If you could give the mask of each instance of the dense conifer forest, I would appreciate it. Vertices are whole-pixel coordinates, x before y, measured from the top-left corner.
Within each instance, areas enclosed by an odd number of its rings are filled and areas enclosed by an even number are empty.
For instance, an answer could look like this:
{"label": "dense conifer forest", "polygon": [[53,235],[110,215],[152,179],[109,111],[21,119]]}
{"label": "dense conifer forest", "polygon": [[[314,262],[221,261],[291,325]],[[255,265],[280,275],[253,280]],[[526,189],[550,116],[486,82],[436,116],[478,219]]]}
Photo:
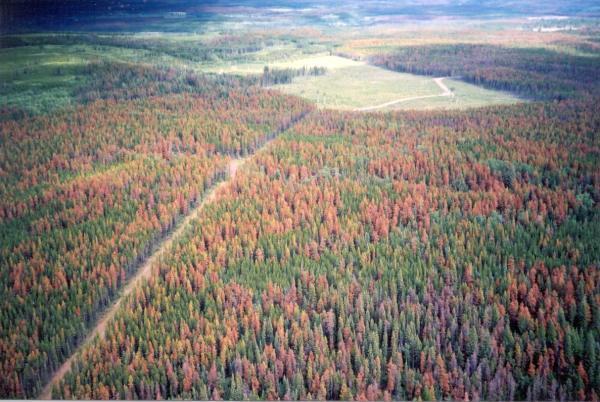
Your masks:
{"label": "dense conifer forest", "polygon": [[[132,297],[113,323],[106,339],[93,344],[55,392],[59,398],[308,399],[466,399],[592,399],[599,387],[600,369],[597,360],[599,310],[598,297],[598,211],[592,206],[598,194],[597,161],[586,156],[598,150],[591,133],[598,132],[600,119],[590,102],[564,102],[559,104],[477,111],[466,114],[424,113],[368,117],[316,112],[288,131],[220,196],[156,271],[158,275]],[[560,117],[577,115],[577,129]]]}
{"label": "dense conifer forest", "polygon": [[[511,46],[483,22],[475,28],[394,30],[394,25],[358,30],[346,14],[336,17],[349,25],[326,25],[323,9],[291,10],[306,20],[292,30],[286,19],[272,31],[238,26],[236,6],[225,6],[206,28],[205,17],[142,15],[144,25],[163,24],[166,32],[111,32],[122,16],[95,23],[89,32],[74,26],[65,33],[11,33],[0,36],[0,254],[0,397],[29,399],[50,394],[55,399],[344,400],[599,400],[600,394],[600,46],[596,19],[570,21],[578,30],[542,33],[549,20],[524,19],[501,28],[524,42]],[[317,80],[324,88],[350,71],[343,84],[373,85],[392,76],[402,81],[412,96],[384,99],[369,112],[318,106],[307,97],[286,94],[284,85]],[[180,17],[206,31],[177,33]],[[146,263],[152,270],[129,292],[123,293]],[[286,11],[266,9],[256,19],[278,20]],[[105,314],[109,317],[96,338],[91,337]],[[469,96],[488,106],[468,107]],[[512,102],[495,101],[508,93]]]}

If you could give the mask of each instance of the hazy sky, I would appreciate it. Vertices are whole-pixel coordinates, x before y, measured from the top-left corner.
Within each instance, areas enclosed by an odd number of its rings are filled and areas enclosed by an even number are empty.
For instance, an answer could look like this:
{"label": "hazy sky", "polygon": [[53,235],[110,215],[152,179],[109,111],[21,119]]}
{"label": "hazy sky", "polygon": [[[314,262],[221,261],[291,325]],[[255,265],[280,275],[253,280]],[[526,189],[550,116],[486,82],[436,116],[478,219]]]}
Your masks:
{"label": "hazy sky", "polygon": [[348,0],[344,1],[322,0],[299,0],[293,1],[273,0],[98,0],[0,0],[0,30],[6,32],[16,28],[33,29],[42,27],[45,29],[62,28],[76,18],[80,21],[97,17],[125,13],[136,14],[153,12],[199,10],[204,6],[233,6],[237,5],[253,7],[319,7],[342,11],[346,9],[357,13],[407,15],[422,18],[444,15],[460,17],[491,17],[541,15],[561,15],[600,16],[600,1],[596,0],[421,0]]}

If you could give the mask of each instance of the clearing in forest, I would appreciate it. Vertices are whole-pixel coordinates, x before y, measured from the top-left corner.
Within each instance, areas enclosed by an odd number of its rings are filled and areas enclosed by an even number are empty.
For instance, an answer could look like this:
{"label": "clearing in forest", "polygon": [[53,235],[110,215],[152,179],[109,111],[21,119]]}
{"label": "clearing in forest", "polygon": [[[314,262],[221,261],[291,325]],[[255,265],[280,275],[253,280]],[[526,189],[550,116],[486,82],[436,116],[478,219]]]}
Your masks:
{"label": "clearing in forest", "polygon": [[[428,109],[460,109],[501,104],[510,104],[522,101],[514,95],[504,92],[486,89],[454,79],[444,79],[443,84],[448,88],[442,88],[434,78],[430,77],[391,71],[361,62],[334,56],[325,56],[320,58],[300,59],[286,65],[287,67],[322,66],[327,68],[327,73],[319,76],[302,76],[294,78],[291,83],[275,86],[282,91],[308,99],[316,103],[320,108],[331,108],[347,110],[363,110]],[[272,68],[283,67],[273,63]],[[446,89],[452,92],[451,96]],[[316,64],[318,60],[322,64]]]}

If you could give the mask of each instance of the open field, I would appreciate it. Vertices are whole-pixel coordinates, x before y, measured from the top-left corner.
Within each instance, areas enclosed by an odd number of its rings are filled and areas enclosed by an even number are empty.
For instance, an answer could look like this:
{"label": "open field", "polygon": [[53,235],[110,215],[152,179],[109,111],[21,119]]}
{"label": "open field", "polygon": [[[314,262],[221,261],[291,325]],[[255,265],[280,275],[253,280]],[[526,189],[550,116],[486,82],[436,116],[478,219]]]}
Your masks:
{"label": "open field", "polygon": [[[281,63],[277,67],[296,67],[317,65],[327,67],[328,71],[325,75],[296,77],[291,84],[278,85],[275,87],[286,93],[301,96],[314,102],[320,107],[347,110],[369,108],[376,110],[417,109],[462,108],[484,106],[496,104],[508,104],[518,102],[518,98],[503,92],[488,90],[456,80],[445,81],[455,96],[438,96],[445,92],[429,77],[390,71],[361,62],[335,56],[323,56],[316,58],[299,59],[285,64]],[[376,107],[397,101],[402,100],[387,107]]]}
{"label": "open field", "polygon": [[403,110],[416,109],[423,110],[446,109],[462,109],[507,104],[513,104],[524,100],[506,92],[490,90],[458,80],[452,79],[444,79],[444,83],[449,88],[453,95],[449,97],[442,96],[411,100],[395,104],[381,110]]}
{"label": "open field", "polygon": [[436,95],[440,90],[430,78],[392,72],[377,67],[356,63],[356,65],[337,69],[320,76],[312,76],[298,77],[290,84],[279,85],[278,88],[287,93],[301,96],[315,102],[318,106],[323,107],[345,109],[354,109],[379,104],[399,98],[414,96]]}
{"label": "open field", "polygon": [[238,63],[224,62],[205,66],[201,69],[206,72],[224,73],[244,75],[262,73],[265,66],[276,69],[311,67],[324,67],[330,70],[337,70],[343,68],[362,66],[364,63],[357,62],[350,59],[331,55],[327,53],[318,53],[308,55],[296,52],[281,53],[278,58],[270,57],[263,57],[254,62],[242,63]]}

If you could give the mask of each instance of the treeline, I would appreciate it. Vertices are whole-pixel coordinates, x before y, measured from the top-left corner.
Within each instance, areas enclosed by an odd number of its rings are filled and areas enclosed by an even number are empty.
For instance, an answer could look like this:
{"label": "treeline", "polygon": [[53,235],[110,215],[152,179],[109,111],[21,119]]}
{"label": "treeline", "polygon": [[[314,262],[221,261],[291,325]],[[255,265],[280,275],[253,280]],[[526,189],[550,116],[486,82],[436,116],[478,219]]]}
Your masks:
{"label": "treeline", "polygon": [[283,69],[271,68],[265,65],[262,76],[260,76],[259,81],[260,85],[264,87],[281,84],[287,84],[292,82],[293,78],[301,76],[318,76],[326,74],[327,70],[326,67],[315,66],[309,67],[304,66],[301,68],[287,68]]}
{"label": "treeline", "polygon": [[437,45],[400,48],[392,53],[372,56],[369,62],[392,70],[418,74],[441,76],[458,76],[465,81],[494,89],[516,92],[527,97],[547,99],[559,99],[584,94],[596,94],[600,88],[598,77],[600,73],[600,62],[597,57],[576,56],[552,51],[546,49],[514,48],[488,45],[459,44],[455,45]]}
{"label": "treeline", "polygon": [[267,47],[275,44],[274,40],[255,35],[237,36],[232,35],[220,37],[210,40],[180,40],[146,37],[135,37],[125,34],[102,34],[88,33],[86,34],[8,35],[0,37],[0,48],[27,46],[54,45],[73,45],[84,44],[94,46],[107,46],[128,49],[135,49],[147,51],[149,57],[158,57],[165,54],[175,57],[196,62],[211,62],[227,60],[238,60],[247,58]]}
{"label": "treeline", "polygon": [[421,112],[367,115],[318,111],[295,125],[234,179],[203,212],[191,231],[156,267],[153,277],[128,298],[107,330],[106,337],[85,349],[61,384],[52,391],[55,398],[108,399],[320,399],[378,399],[596,400],[600,386],[600,250],[597,240],[600,235],[600,184],[597,133],[600,123],[594,101],[567,101],[550,104],[532,104],[458,112]]}
{"label": "treeline", "polygon": [[112,300],[128,277],[181,217],[200,200],[207,189],[227,174],[227,162],[231,156],[247,154],[310,108],[301,100],[227,81],[178,74],[174,71],[139,68],[92,68],[95,83],[80,94],[90,104],[56,114],[0,122],[0,281],[1,319],[0,333],[0,396],[34,398],[48,378],[84,337],[100,311]]}
{"label": "treeline", "polygon": [[249,87],[253,84],[251,80],[230,75],[204,75],[188,70],[164,66],[152,66],[113,62],[96,62],[88,64],[81,72],[88,78],[84,84],[74,89],[74,95],[79,102],[86,103],[99,99],[112,99],[117,101],[144,98],[159,95],[186,93],[200,95],[211,99],[226,98],[231,90],[244,92],[251,91]]}
{"label": "treeline", "polygon": [[[199,75],[191,71],[160,66],[154,67],[121,62],[92,61],[88,64],[67,71],[77,77],[77,81],[64,89],[73,100],[73,104],[85,104],[98,99],[131,100],[156,95],[187,92],[200,94],[212,91],[216,93],[214,89],[220,87],[220,93],[226,93],[227,88],[239,88],[249,85],[236,77],[223,75],[217,76]],[[37,113],[13,107],[0,107],[0,120],[20,119],[58,111],[54,109],[46,110]],[[31,78],[29,74],[36,74],[36,70],[30,71],[24,69],[19,72],[15,71],[14,74],[22,74],[18,79],[25,80]],[[42,87],[38,89],[42,97],[47,88]],[[59,67],[55,74],[60,75]]]}
{"label": "treeline", "polygon": [[[168,94],[189,93],[211,97],[224,97],[232,90],[247,91],[251,85],[257,85],[256,81],[251,79],[222,74],[216,75],[201,75],[189,70],[181,69],[165,66],[153,66],[120,62],[94,61],[77,69],[76,74],[80,79],[81,83],[74,84],[68,91],[75,104],[86,104],[99,99],[111,99],[116,101],[137,99]],[[46,113],[33,113],[18,108],[0,107],[0,120],[20,119]],[[58,110],[49,110],[56,113]],[[28,79],[26,74],[23,78]]]}

